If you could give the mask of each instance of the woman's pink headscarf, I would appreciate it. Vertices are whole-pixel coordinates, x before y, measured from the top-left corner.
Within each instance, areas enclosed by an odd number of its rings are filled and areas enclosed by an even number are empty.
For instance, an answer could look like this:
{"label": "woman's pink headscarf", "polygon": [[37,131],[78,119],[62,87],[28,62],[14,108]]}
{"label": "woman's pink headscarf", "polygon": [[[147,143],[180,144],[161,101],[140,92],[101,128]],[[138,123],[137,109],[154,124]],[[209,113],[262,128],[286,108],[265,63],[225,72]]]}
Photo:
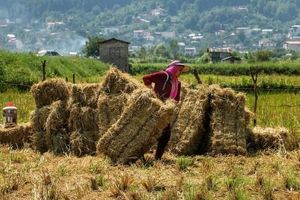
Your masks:
{"label": "woman's pink headscarf", "polygon": [[180,66],[181,66],[183,65],[178,65],[179,61],[177,62],[173,62],[169,65],[165,71],[169,73],[171,77],[171,82],[172,86],[169,98],[174,99],[176,98],[178,91],[178,87],[179,83],[178,78],[176,75],[179,70],[180,70]]}

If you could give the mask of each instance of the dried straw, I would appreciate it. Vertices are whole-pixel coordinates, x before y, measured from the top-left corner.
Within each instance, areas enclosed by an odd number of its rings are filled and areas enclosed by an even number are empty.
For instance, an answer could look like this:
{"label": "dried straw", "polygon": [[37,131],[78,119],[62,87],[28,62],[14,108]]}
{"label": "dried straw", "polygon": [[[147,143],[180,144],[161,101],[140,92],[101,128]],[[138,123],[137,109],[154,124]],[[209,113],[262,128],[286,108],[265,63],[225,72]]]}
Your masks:
{"label": "dried straw", "polygon": [[34,98],[37,108],[41,108],[41,107],[49,105],[53,102],[59,100],[66,101],[69,97],[70,92],[69,89],[69,85],[62,79],[48,79],[48,80],[35,84],[31,87],[31,92]]}
{"label": "dried straw", "polygon": [[232,89],[226,88],[223,89],[214,85],[210,86],[211,94],[211,107],[212,111],[211,116],[211,121],[210,125],[211,129],[211,134],[209,146],[209,151],[213,154],[246,154],[246,138],[247,134],[246,129],[248,125],[247,123],[245,109],[245,95],[241,93],[235,93]]}
{"label": "dried straw", "polygon": [[256,127],[249,131],[248,140],[248,149],[251,151],[269,151],[280,150],[284,151],[289,150],[287,151],[293,150],[299,147],[299,141],[296,136],[291,133],[288,129],[283,127],[269,128]]}
{"label": "dried straw", "polygon": [[98,118],[98,114],[96,110],[90,107],[80,107],[76,104],[73,104],[70,110],[70,114],[68,120],[68,126],[70,131],[91,131],[98,132],[98,124],[97,126]]}
{"label": "dried straw", "polygon": [[101,85],[99,84],[73,84],[71,88],[71,93],[70,104],[78,104],[78,106],[89,106],[93,108],[96,108],[97,106],[98,97],[100,92]]}
{"label": "dried straw", "polygon": [[66,102],[60,101],[55,101],[51,106],[51,110],[45,124],[46,130],[46,136],[45,134],[46,144],[48,148],[48,149],[56,153],[64,153],[67,149],[69,141],[68,140],[68,129],[67,120],[69,116],[69,112],[66,108]]}
{"label": "dried straw", "polygon": [[123,73],[116,68],[111,68],[108,72],[102,84],[102,85],[101,89],[107,94],[117,94],[126,93],[130,94],[131,93],[136,89],[144,86],[139,82],[138,81],[127,74]]}
{"label": "dried straw", "polygon": [[208,91],[207,87],[203,86],[196,90],[189,90],[182,102],[181,108],[176,121],[171,130],[170,149],[174,152],[181,155],[190,155],[194,154],[199,153],[200,144],[204,135],[207,134],[207,129],[206,127],[207,123],[206,114],[209,108]]}
{"label": "dried straw", "polygon": [[115,68],[111,68],[107,74],[104,80],[101,85],[101,90],[100,94],[98,98],[97,106],[98,118],[99,136],[103,135],[108,129],[110,127],[118,120],[126,105],[128,100],[131,93],[138,88],[143,88],[144,86],[140,83],[128,75],[122,72]]}
{"label": "dried straw", "polygon": [[81,132],[75,131],[71,133],[70,138],[70,143],[71,151],[74,155],[78,156],[89,155],[93,155],[96,153],[96,149],[97,133],[93,131],[88,132],[90,131]]}
{"label": "dried straw", "polygon": [[173,103],[168,101],[165,104],[155,97],[152,91],[145,89],[143,90],[136,90],[130,99],[127,106],[117,122],[110,127],[106,133],[99,139],[97,146],[97,152],[109,156],[113,162],[120,163],[127,163],[138,159],[147,151],[151,148],[157,138],[160,137],[163,129],[170,121],[173,113],[174,105]]}
{"label": "dried straw", "polygon": [[0,126],[0,143],[3,144],[8,144],[14,147],[22,147],[25,143],[29,143],[30,141],[30,139],[33,134],[33,130],[31,124],[27,123],[29,124],[22,124],[18,126],[11,128],[1,128]]}

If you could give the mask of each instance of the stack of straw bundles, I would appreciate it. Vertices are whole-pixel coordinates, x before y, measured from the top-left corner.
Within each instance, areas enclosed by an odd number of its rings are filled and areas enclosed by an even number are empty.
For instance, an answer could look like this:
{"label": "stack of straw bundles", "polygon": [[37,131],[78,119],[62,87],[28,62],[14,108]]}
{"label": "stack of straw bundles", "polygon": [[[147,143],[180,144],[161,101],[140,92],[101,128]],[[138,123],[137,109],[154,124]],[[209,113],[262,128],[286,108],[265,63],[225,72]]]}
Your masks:
{"label": "stack of straw bundles", "polygon": [[116,121],[100,139],[97,145],[97,151],[99,154],[103,154],[110,157],[114,163],[127,163],[132,162],[138,159],[146,153],[161,135],[164,128],[169,124],[173,114],[174,106],[174,102],[168,101],[165,103],[156,98],[152,91],[148,89],[141,89],[134,92],[128,102],[127,106],[120,116],[119,120]]}
{"label": "stack of straw bundles", "polygon": [[246,153],[246,147],[247,125],[248,127],[247,116],[245,110],[245,95],[241,93],[236,94],[232,89],[226,88],[223,89],[218,86],[210,86],[211,94],[211,109],[212,109],[210,126],[211,130],[210,140],[209,145],[209,151],[213,154],[233,154],[237,155]]}
{"label": "stack of straw bundles", "polygon": [[200,143],[205,141],[202,140],[204,135],[207,134],[208,117],[207,114],[209,109],[208,88],[204,86],[196,90],[189,90],[185,96],[184,100],[182,101],[180,110],[177,119],[172,128],[171,134],[170,147],[172,151],[180,155],[190,155],[194,154],[199,153]]}

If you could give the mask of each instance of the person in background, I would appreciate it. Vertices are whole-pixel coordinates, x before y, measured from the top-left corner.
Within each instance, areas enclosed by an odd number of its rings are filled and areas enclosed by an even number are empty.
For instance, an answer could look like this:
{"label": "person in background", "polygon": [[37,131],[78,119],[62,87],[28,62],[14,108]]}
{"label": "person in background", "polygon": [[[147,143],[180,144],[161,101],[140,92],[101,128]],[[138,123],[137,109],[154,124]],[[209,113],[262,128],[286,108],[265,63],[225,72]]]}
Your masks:
{"label": "person in background", "polygon": [[[176,101],[180,100],[181,83],[178,79],[181,73],[189,71],[189,66],[182,63],[178,60],[174,60],[168,65],[166,69],[161,71],[155,72],[151,74],[146,75],[143,77],[143,81],[146,86],[154,90],[158,97],[163,101],[168,99],[172,99]],[[162,136],[158,140],[158,144],[157,149],[155,155],[155,159],[161,159],[162,156],[169,140],[171,135],[171,129],[170,124],[163,130]]]}

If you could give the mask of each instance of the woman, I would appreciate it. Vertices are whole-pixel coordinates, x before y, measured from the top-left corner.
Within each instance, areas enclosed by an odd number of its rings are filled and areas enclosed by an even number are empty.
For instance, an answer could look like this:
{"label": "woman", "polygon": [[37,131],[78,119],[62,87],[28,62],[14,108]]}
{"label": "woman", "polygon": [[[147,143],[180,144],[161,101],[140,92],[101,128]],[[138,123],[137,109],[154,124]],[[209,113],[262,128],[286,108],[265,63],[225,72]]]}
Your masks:
{"label": "woman", "polygon": [[[179,101],[180,99],[181,83],[178,79],[178,78],[181,74],[181,73],[185,72],[189,70],[189,67],[186,65],[177,60],[171,62],[165,70],[146,75],[143,78],[144,84],[148,87],[154,90],[157,95],[160,99],[164,101],[167,99],[174,99],[175,101]],[[164,129],[162,136],[158,139],[158,144],[155,156],[156,159],[161,159],[162,156],[164,152],[166,146],[170,138],[171,133],[171,129],[170,124]]]}

